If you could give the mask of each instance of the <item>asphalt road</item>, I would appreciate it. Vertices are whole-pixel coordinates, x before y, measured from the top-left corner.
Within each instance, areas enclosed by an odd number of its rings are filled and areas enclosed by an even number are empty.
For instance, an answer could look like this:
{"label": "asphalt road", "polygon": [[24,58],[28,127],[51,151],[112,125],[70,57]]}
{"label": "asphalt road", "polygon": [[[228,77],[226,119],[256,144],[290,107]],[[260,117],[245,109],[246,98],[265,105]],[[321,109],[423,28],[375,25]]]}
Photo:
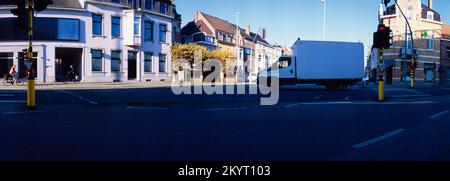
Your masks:
{"label": "asphalt road", "polygon": [[262,95],[193,95],[175,96],[169,88],[133,88],[127,89],[37,90],[38,107],[34,110],[27,110],[21,102],[26,99],[25,91],[0,90],[0,160],[150,160],[154,161],[205,160],[240,160],[244,161],[259,160],[279,161],[318,160],[329,160],[353,150],[355,145],[400,129],[408,129],[426,121],[429,117],[450,108],[450,90],[442,89],[437,96],[390,99],[384,103],[374,101],[376,94],[372,89],[356,87],[341,91],[328,91],[319,87],[307,87],[284,89],[280,92],[280,102],[273,106],[260,106],[259,101]]}

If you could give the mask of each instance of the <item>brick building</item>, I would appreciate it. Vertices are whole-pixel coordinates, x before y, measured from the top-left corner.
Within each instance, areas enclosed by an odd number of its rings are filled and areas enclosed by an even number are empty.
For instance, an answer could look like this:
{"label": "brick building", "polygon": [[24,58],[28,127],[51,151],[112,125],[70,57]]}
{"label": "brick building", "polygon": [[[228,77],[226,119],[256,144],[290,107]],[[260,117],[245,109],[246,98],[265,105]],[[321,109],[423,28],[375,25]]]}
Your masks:
{"label": "brick building", "polygon": [[[440,46],[440,42],[442,35],[442,26],[441,15],[433,9],[433,4],[432,0],[428,0],[428,5],[422,4],[421,0],[398,0],[398,4],[410,23],[413,34],[414,42],[414,50],[417,57],[418,67],[415,71],[415,78],[416,82],[435,82],[439,81],[439,70],[441,50]],[[411,78],[410,75],[410,68],[412,49],[413,49],[411,40],[410,31],[407,26],[405,19],[396,5],[392,4],[386,8],[380,7],[380,18],[381,22],[392,29],[393,33],[393,44],[390,49],[384,50],[384,59],[385,77],[387,85],[393,82],[409,82]],[[376,71],[376,63],[372,63],[371,72]],[[373,56],[372,61],[376,61],[379,57]]]}

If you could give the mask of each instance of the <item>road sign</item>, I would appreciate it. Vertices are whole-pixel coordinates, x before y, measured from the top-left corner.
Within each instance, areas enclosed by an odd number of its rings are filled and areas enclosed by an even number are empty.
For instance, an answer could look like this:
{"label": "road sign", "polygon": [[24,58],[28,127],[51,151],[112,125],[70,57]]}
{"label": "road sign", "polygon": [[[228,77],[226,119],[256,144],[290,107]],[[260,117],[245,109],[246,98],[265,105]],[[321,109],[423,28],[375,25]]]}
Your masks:
{"label": "road sign", "polygon": [[26,66],[29,71],[33,63],[32,61],[25,60],[27,61],[24,61],[24,63]]}

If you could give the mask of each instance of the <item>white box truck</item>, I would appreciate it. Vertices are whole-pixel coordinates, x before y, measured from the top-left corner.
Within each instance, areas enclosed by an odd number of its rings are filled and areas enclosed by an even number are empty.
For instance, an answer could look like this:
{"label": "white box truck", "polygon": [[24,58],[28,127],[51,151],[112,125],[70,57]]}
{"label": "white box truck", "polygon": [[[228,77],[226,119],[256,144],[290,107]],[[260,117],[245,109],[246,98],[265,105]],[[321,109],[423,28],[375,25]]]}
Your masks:
{"label": "white box truck", "polygon": [[320,41],[307,41],[297,40],[292,48],[292,56],[283,56],[271,67],[275,66],[279,68],[270,68],[259,73],[258,76],[258,84],[262,79],[266,79],[269,84],[272,77],[278,76],[280,85],[293,84],[312,84],[323,85],[330,89],[341,89],[354,84],[360,82],[364,76],[364,47],[362,43],[342,42]]}

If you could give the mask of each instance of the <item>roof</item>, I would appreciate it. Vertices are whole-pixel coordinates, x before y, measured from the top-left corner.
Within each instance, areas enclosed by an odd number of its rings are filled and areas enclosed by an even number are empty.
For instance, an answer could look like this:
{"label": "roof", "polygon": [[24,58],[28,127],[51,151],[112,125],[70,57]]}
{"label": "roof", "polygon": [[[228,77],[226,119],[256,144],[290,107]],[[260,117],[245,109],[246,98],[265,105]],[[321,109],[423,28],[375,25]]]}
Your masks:
{"label": "roof", "polygon": [[[433,20],[436,21],[441,22],[441,15],[439,13],[432,9],[427,6],[428,5],[422,4],[421,6],[422,10],[421,14],[421,18],[426,19],[427,19],[427,14],[429,11],[433,12],[434,15]],[[385,10],[384,15],[391,15],[396,14],[397,10],[396,11],[397,7],[395,4],[392,5],[386,8],[386,12]],[[403,11],[405,11],[404,9]]]}
{"label": "roof", "polygon": [[235,34],[236,29],[232,26],[232,24],[227,21],[223,20],[213,16],[203,13],[202,14],[211,25],[212,26],[216,29],[222,31],[232,34]]}
{"label": "roof", "polygon": [[442,24],[442,34],[445,34],[450,35],[450,25],[448,25],[444,24],[443,26]]}
{"label": "roof", "polygon": [[55,7],[70,8],[74,8],[81,9],[83,8],[79,2],[77,1],[79,0],[53,0],[53,4],[49,6]]}
{"label": "roof", "polygon": [[[229,33],[230,34],[235,35],[236,33],[236,25],[227,21],[207,14],[202,12],[200,12],[213,27],[214,28],[217,30]],[[260,36],[253,32],[250,32],[250,35],[246,33],[246,30],[240,27],[239,26],[240,34],[240,35],[244,37],[244,39],[251,41],[255,40],[255,35],[256,37],[256,42],[261,42],[265,44],[270,45],[270,43],[269,43]]]}
{"label": "roof", "polygon": [[438,21],[439,22],[441,21],[441,17],[439,13],[438,13],[434,10],[429,8],[429,7],[423,4],[422,5],[422,18],[427,19],[427,13],[430,11],[434,13],[434,21]]}
{"label": "roof", "polygon": [[190,22],[181,29],[181,34],[187,36],[189,36],[195,33],[200,32],[206,33],[206,34],[210,36],[214,36],[213,33],[206,25],[202,20],[196,21],[198,22],[192,21]]}

